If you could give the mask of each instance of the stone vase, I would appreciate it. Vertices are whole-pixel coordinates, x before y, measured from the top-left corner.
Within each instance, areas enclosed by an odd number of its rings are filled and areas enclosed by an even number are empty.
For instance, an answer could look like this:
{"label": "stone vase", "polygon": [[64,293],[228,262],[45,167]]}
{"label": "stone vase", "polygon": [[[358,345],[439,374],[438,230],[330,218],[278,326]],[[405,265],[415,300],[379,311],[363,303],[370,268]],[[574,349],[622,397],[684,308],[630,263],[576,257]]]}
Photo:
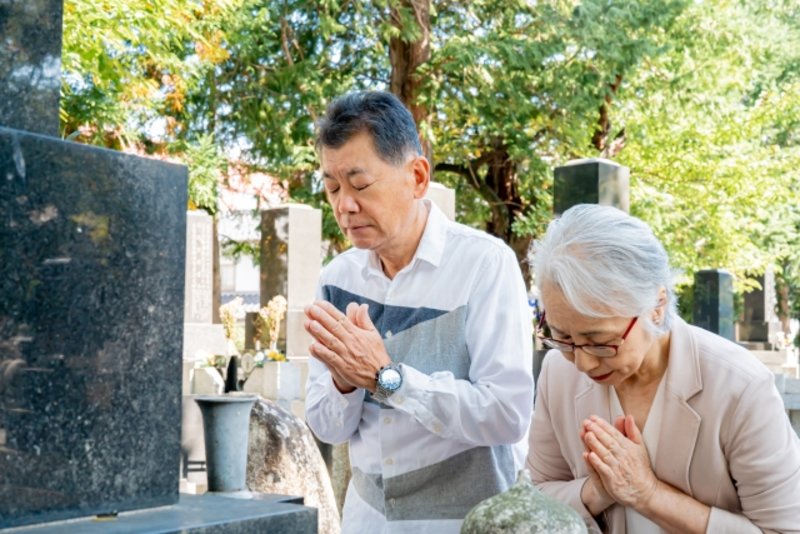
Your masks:
{"label": "stone vase", "polygon": [[208,491],[213,492],[236,492],[246,490],[246,476],[250,413],[257,398],[256,396],[236,392],[222,395],[200,395],[193,397],[202,412],[208,482]]}

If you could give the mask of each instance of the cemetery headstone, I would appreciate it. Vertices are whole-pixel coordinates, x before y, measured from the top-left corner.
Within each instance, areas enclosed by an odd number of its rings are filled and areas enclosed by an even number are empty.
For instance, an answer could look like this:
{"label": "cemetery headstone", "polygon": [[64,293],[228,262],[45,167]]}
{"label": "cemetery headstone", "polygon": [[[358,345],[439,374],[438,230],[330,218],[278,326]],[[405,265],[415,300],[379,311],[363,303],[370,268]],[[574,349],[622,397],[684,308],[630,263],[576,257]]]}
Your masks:
{"label": "cemetery headstone", "polygon": [[16,361],[15,373],[0,391],[0,424],[6,437],[0,448],[0,527],[172,504],[178,501],[178,457],[180,441],[180,366],[185,235],[186,171],[184,167],[67,142],[40,134],[57,134],[62,2],[53,0],[13,0],[0,6],[0,121],[0,274],[0,361]]}
{"label": "cemetery headstone", "polygon": [[[568,209],[578,204],[598,204],[616,207],[626,212],[629,212],[629,169],[612,161],[600,158],[574,160],[554,169],[553,204],[553,215],[558,216]],[[542,362],[548,350],[536,339],[533,360],[534,379],[537,381]]]}
{"label": "cemetery headstone", "polygon": [[322,243],[321,238],[321,211],[305,205],[290,204],[262,211],[260,304],[263,308],[275,296],[282,295],[286,298],[288,307],[286,320],[282,323],[278,346],[285,346],[288,359],[307,357],[307,349],[313,340],[303,329],[304,314],[303,309],[314,300],[316,288],[321,268]]}
{"label": "cemetery headstone", "polygon": [[227,354],[227,343],[222,325],[213,323],[213,227],[214,221],[212,217],[203,211],[196,210],[187,212],[185,296],[184,311],[184,336],[183,355],[186,360],[193,362],[197,351],[202,351],[214,354]]}
{"label": "cemetery headstone", "polygon": [[196,368],[198,355],[227,354],[228,344],[222,324],[213,324],[213,253],[213,231],[214,219],[202,210],[186,211],[186,253],[183,322],[183,368],[182,389],[184,397],[182,407],[181,447],[182,483],[204,485],[206,479],[205,464],[205,448],[201,413],[199,407],[191,398],[191,394],[213,394],[224,389],[224,381],[215,368]]}
{"label": "cemetery headstone", "polygon": [[554,173],[553,205],[555,215],[559,215],[574,205],[587,203],[614,206],[626,212],[629,212],[629,169],[612,161],[599,158],[575,160],[555,168]]}
{"label": "cemetery headstone", "polygon": [[[267,504],[207,496],[183,498],[178,493],[181,405],[181,367],[186,230],[187,176],[185,167],[50,138],[58,132],[58,93],[60,86],[62,0],[6,0],[0,4],[0,190],[0,416],[0,529],[26,532],[184,532],[243,521],[255,532],[272,525],[294,523],[294,532],[315,532],[316,511],[272,498]],[[74,519],[66,525],[59,520],[100,514],[118,518],[107,522]]]}
{"label": "cemetery headstone", "polygon": [[692,321],[693,324],[733,341],[734,342],[733,276],[726,271],[718,269],[697,271],[694,278]]}
{"label": "cemetery headstone", "polygon": [[746,344],[752,349],[766,350],[768,345],[781,330],[781,325],[775,310],[776,304],[775,281],[774,274],[770,269],[763,274],[755,278],[760,286],[744,294],[741,320],[738,325],[738,340]]}
{"label": "cemetery headstone", "polygon": [[2,39],[0,50],[0,84],[3,97],[0,101],[0,126],[53,136],[58,135],[59,128],[58,104],[61,85],[60,72],[61,54],[62,0],[36,0],[32,1],[6,0],[0,4],[0,35]]}

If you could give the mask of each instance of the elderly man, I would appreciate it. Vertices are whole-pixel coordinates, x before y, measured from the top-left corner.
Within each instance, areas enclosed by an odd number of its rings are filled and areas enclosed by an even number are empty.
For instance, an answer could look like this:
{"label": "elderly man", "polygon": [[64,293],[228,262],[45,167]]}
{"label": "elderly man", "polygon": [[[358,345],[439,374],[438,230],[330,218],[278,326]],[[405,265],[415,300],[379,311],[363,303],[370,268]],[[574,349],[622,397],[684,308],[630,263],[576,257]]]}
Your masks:
{"label": "elderly man", "polygon": [[457,533],[465,515],[477,503],[508,488],[523,465],[533,397],[531,319],[523,280],[514,254],[501,240],[451,221],[425,197],[430,177],[430,164],[422,153],[413,117],[398,99],[386,92],[363,92],[346,95],[333,102],[318,125],[317,144],[325,190],[337,222],[354,247],[338,256],[322,271],[317,301],[306,309],[306,329],[314,338],[306,401],[307,424],[323,442],[336,443],[349,441],[352,475],[343,511],[343,533]]}

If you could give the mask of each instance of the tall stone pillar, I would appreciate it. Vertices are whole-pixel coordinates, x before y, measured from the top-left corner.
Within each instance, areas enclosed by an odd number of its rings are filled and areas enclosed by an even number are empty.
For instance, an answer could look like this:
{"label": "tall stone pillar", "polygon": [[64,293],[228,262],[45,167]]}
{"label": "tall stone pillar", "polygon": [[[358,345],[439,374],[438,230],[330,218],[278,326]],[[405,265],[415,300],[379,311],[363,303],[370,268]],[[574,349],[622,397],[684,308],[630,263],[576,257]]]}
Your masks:
{"label": "tall stone pillar", "polygon": [[301,204],[289,204],[262,211],[260,303],[264,307],[275,295],[283,295],[287,300],[287,317],[281,327],[278,347],[285,347],[286,356],[290,359],[307,357],[312,338],[303,330],[304,307],[313,301],[320,273],[322,244],[321,234],[322,214],[320,210]]}
{"label": "tall stone pillar", "polygon": [[[213,314],[213,217],[202,211],[188,211],[187,215],[185,296],[184,309],[184,336],[183,353],[184,359],[193,363],[195,354],[199,350],[217,354],[226,354],[227,345],[222,324],[212,324]],[[188,389],[184,386],[184,391],[188,393]]]}
{"label": "tall stone pillar", "polygon": [[743,295],[743,307],[741,319],[738,325],[738,340],[747,344],[750,348],[763,350],[767,348],[768,343],[772,342],[777,334],[782,331],[781,324],[776,312],[776,294],[774,273],[768,269],[765,273],[756,278],[761,287],[751,290]]}
{"label": "tall stone pillar", "polygon": [[719,269],[699,270],[695,275],[693,299],[693,324],[717,334],[734,342],[733,277],[729,272]]}
{"label": "tall stone pillar", "polygon": [[559,215],[574,205],[587,203],[613,206],[629,213],[629,169],[612,161],[598,158],[588,159],[575,160],[554,169],[554,191],[553,196],[554,214]]}

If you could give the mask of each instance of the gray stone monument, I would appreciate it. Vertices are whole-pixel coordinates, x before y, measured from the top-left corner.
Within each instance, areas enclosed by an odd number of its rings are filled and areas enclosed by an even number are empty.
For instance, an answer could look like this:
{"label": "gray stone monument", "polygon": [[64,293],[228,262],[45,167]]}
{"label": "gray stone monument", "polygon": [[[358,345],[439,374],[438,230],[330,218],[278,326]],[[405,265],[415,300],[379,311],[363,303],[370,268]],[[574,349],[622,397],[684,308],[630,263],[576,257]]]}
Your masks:
{"label": "gray stone monument", "polygon": [[213,218],[202,211],[188,211],[187,215],[186,242],[186,255],[183,348],[184,368],[183,389],[186,394],[190,393],[189,371],[194,364],[196,354],[201,351],[213,354],[227,354],[228,348],[222,324],[213,324],[213,238]]}
{"label": "gray stone monument", "polygon": [[[268,504],[211,496],[179,498],[178,486],[180,443],[181,371],[187,184],[185,167],[72,143],[48,136],[57,133],[62,4],[60,0],[5,0],[0,6],[0,200],[0,462],[0,529],[23,526],[23,532],[197,532],[209,526],[246,521],[250,531],[264,531],[272,519],[296,532],[313,532],[316,527],[316,511],[272,499]],[[61,520],[101,514],[117,517],[114,521],[74,520],[64,524]]]}
{"label": "gray stone monument", "polygon": [[694,279],[692,321],[693,324],[717,334],[734,342],[733,276],[726,271],[718,269],[697,271]]}
{"label": "gray stone monument", "polygon": [[774,273],[768,269],[764,274],[757,276],[756,279],[760,286],[744,294],[742,314],[738,326],[738,340],[752,349],[757,349],[765,350],[776,334],[782,331],[780,321],[775,310],[776,306],[776,298]]}
{"label": "gray stone monument", "polygon": [[629,211],[629,169],[612,161],[599,158],[575,160],[554,169],[554,188],[553,192],[554,214],[559,215],[574,205],[586,203],[613,206],[627,212]]}
{"label": "gray stone monument", "polygon": [[321,232],[322,217],[320,210],[300,204],[290,204],[262,211],[260,304],[264,307],[275,295],[283,295],[287,300],[288,311],[279,338],[279,347],[284,346],[288,359],[308,357],[307,349],[313,340],[303,329],[304,307],[313,302],[321,268],[321,253],[322,249]]}

